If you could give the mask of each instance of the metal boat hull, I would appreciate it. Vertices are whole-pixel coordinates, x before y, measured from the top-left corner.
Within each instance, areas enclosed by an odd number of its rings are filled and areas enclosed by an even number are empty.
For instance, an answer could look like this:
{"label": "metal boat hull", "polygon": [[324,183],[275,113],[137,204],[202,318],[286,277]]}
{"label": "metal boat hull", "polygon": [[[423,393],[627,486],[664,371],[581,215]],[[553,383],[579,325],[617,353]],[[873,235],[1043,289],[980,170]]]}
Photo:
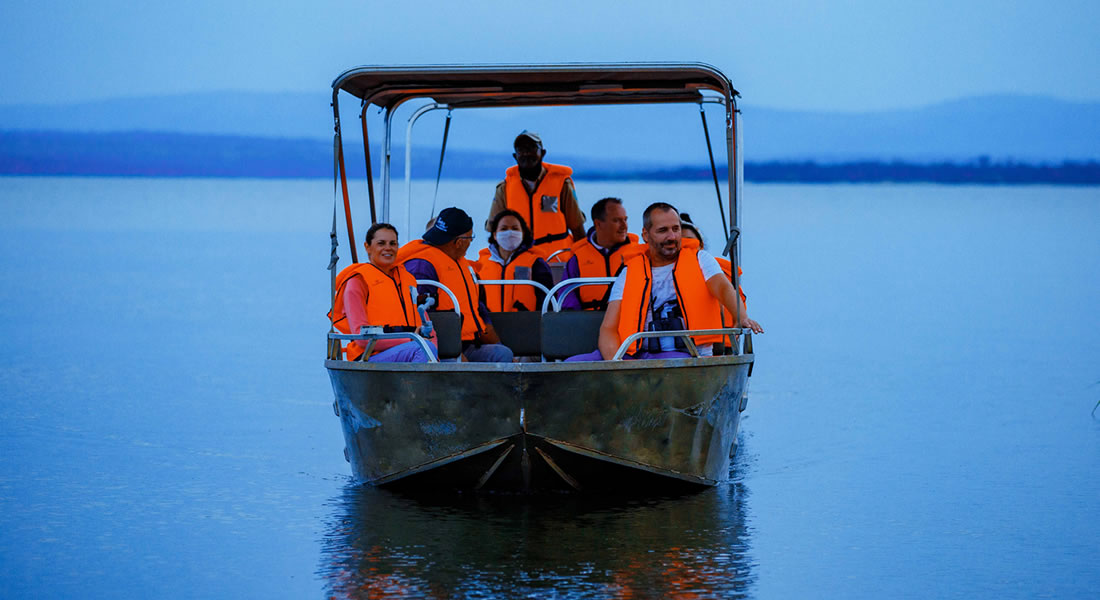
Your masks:
{"label": "metal boat hull", "polygon": [[743,396],[753,355],[693,359],[566,363],[517,363],[503,364],[447,363],[421,364],[326,361],[336,398],[335,407],[345,436],[345,454],[357,479],[383,487],[436,489],[445,488],[520,491],[642,489],[663,492],[676,488],[710,486],[726,479],[744,404]]}

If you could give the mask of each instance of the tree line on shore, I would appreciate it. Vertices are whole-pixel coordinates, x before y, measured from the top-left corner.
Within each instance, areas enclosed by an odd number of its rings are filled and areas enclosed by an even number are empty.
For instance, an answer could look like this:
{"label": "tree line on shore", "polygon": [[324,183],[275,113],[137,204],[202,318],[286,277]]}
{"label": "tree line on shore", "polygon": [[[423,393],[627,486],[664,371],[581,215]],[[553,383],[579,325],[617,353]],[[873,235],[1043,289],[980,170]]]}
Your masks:
{"label": "tree line on shore", "polygon": [[[332,177],[332,143],[324,141],[138,132],[96,133],[0,131],[0,175],[55,175],[301,178]],[[901,160],[870,160],[823,162],[808,160],[745,161],[745,180],[763,183],[835,183],[924,182],[947,184],[1037,184],[1100,185],[1100,160],[1037,163],[980,157],[966,161],[921,162]],[[587,162],[583,157],[570,160],[577,179],[612,180],[705,181],[713,177],[709,165],[664,167],[628,165],[607,167],[609,160]],[[447,154],[442,176],[452,179],[497,179],[512,160],[506,153],[492,154],[456,150]],[[434,179],[438,164],[438,152],[424,150],[414,153],[413,177]],[[346,163],[353,178],[366,174],[361,152],[349,145]],[[403,173],[403,155],[396,153],[392,167],[395,173]],[[718,178],[726,178],[724,166],[718,169]]]}

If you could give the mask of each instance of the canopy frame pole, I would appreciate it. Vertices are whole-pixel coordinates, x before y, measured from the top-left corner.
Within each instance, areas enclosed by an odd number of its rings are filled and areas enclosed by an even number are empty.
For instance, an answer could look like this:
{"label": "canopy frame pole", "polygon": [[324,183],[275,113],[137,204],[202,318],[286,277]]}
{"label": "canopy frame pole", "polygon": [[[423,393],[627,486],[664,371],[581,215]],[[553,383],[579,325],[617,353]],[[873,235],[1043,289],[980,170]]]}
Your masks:
{"label": "canopy frame pole", "polygon": [[[406,139],[405,146],[406,150],[405,161],[405,185],[407,196],[405,215],[406,227],[406,234],[409,239],[413,239],[413,230],[411,224],[411,210],[412,200],[411,177],[412,147],[412,134],[415,123],[422,115],[433,110],[444,109],[452,110],[448,105],[433,102],[420,107],[409,117],[409,121],[406,130]],[[433,199],[432,217],[435,217],[434,208],[435,204]]]}
{"label": "canopy frame pole", "polygon": [[397,106],[384,109],[384,129],[383,152],[383,184],[382,217],[383,221],[389,223],[390,221],[390,200],[391,160],[392,156],[391,149],[393,116]]}
{"label": "canopy frame pole", "polygon": [[373,180],[372,163],[370,151],[368,129],[366,117],[366,111],[369,104],[364,100],[362,103],[362,107],[359,115],[361,120],[367,183],[371,221],[372,225],[378,222],[377,220],[375,202],[375,195],[373,185]]}
{"label": "canopy frame pole", "polygon": [[[735,291],[739,291],[740,249],[741,244],[740,235],[740,228],[741,216],[739,208],[742,188],[743,164],[740,149],[740,112],[737,106],[735,94],[731,94],[726,97],[726,131],[727,145],[730,219],[731,223],[729,235],[724,254],[728,254],[731,264],[731,282]],[[740,293],[735,293],[740,313]],[[736,319],[737,324],[740,325],[739,315],[733,315]]]}
{"label": "canopy frame pole", "polygon": [[722,204],[722,197],[713,152],[706,116],[704,103],[700,101],[699,106],[700,114],[708,152],[712,174],[718,202],[718,206],[722,222],[722,227],[728,243],[729,237],[729,233],[726,220],[725,210]]}
{"label": "canopy frame pole", "polygon": [[438,194],[448,137],[452,116],[453,109],[448,108],[445,124],[438,166],[432,205],[432,218],[435,218],[435,210]]}
{"label": "canopy frame pole", "polygon": [[[358,263],[355,241],[347,182],[347,175],[343,149],[338,99],[339,90],[334,88],[332,104],[334,115],[334,142],[336,158],[343,198],[346,222],[353,263]],[[369,177],[369,158],[368,160],[368,179]],[[373,212],[373,197],[372,199],[372,214]],[[365,123],[364,125],[364,136],[365,134]]]}

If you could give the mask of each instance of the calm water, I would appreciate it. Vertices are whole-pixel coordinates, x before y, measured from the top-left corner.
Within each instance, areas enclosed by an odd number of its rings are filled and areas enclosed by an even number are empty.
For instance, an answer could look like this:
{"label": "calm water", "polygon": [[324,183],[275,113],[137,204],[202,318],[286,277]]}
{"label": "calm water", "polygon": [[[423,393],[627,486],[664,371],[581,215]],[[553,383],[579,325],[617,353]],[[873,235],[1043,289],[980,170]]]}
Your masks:
{"label": "calm water", "polygon": [[[750,313],[764,325],[732,483],[694,496],[627,500],[473,497],[409,499],[351,483],[323,365],[331,183],[291,181],[0,178],[0,597],[364,597],[401,595],[443,597],[640,597],[695,593],[699,597],[950,597],[973,598],[1095,597],[1100,585],[1100,413],[1089,415],[1100,395],[1100,188],[891,186],[749,186],[746,190],[744,263]],[[709,184],[578,183],[584,205],[606,194],[626,198],[635,231],[645,204],[663,198],[690,211],[715,247],[721,230]],[[482,219],[495,182],[444,183],[441,206],[456,203]],[[430,182],[413,190],[430,198]]]}

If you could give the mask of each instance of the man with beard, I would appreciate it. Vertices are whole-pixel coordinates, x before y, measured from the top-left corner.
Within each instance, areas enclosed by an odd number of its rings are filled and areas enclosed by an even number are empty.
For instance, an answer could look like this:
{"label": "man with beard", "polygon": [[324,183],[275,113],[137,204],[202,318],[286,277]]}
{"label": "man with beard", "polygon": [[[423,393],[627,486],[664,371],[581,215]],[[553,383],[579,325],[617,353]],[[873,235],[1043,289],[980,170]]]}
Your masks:
{"label": "man with beard", "polygon": [[[680,215],[674,207],[659,201],[649,206],[643,214],[643,239],[647,246],[646,251],[627,260],[610,292],[608,307],[601,326],[597,351],[571,357],[569,361],[611,359],[624,339],[637,332],[689,329],[722,329],[720,307],[725,307],[731,315],[738,315],[739,326],[762,334],[762,327],[747,315],[744,305],[712,255],[700,249],[696,241],[682,242]],[[686,358],[690,356],[680,339],[665,337],[638,340],[628,351],[627,358],[642,359]],[[712,345],[723,341],[722,335],[692,336],[701,355],[712,355]]]}
{"label": "man with beard", "polygon": [[486,228],[496,214],[509,208],[520,214],[529,225],[534,235],[534,246],[548,256],[558,250],[569,248],[574,239],[582,239],[585,234],[585,216],[578,207],[570,167],[546,163],[542,160],[546,153],[540,138],[536,133],[524,130],[514,140],[514,157],[517,164],[507,169],[505,179],[497,185],[495,195],[486,224]]}

